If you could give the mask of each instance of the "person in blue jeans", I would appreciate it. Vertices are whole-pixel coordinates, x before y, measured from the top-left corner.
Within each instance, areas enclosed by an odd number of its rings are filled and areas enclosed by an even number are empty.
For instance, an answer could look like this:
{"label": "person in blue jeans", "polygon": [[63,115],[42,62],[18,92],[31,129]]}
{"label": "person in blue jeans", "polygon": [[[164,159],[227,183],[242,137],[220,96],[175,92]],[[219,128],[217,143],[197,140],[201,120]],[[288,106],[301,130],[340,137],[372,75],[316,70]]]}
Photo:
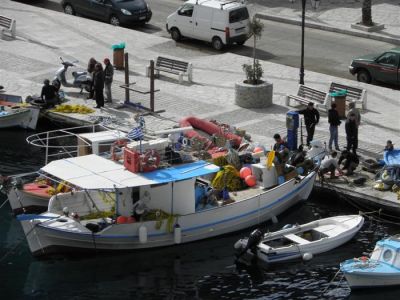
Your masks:
{"label": "person in blue jeans", "polygon": [[332,151],[332,144],[334,143],[336,151],[340,151],[338,141],[338,127],[339,127],[341,123],[338,112],[337,113],[336,107],[336,103],[332,103],[331,105],[331,109],[329,109],[328,114],[328,122],[330,125],[329,130],[330,134],[329,143],[329,150]]}

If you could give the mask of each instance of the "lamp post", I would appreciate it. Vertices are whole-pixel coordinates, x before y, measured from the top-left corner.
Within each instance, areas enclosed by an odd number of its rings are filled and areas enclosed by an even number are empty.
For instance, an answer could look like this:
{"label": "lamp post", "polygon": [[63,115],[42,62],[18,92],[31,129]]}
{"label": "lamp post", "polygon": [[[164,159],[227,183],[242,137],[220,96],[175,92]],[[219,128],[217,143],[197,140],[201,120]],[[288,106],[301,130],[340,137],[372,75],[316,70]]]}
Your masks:
{"label": "lamp post", "polygon": [[[304,84],[304,44],[305,24],[305,14],[306,0],[301,0],[302,2],[302,17],[301,28],[302,32],[301,39],[301,54],[300,75],[299,83],[302,84]],[[320,0],[311,0],[311,3],[314,10],[317,9],[320,3]],[[290,0],[290,2],[294,2],[291,0]]]}
{"label": "lamp post", "polygon": [[305,10],[306,0],[302,0],[302,19],[301,28],[302,32],[301,39],[301,57],[300,74],[300,78],[299,82],[300,84],[304,84],[304,42],[305,24]]}

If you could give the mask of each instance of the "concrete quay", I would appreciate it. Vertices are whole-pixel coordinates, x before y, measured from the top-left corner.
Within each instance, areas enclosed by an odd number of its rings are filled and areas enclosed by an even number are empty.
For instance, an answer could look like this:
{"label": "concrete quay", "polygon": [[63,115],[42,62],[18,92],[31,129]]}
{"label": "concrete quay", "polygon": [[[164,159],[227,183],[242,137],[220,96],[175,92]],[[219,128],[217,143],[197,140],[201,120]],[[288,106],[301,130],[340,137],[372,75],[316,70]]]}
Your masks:
{"label": "concrete quay", "polygon": [[[273,105],[263,109],[244,109],[234,104],[234,83],[246,79],[242,69],[242,64],[251,62],[251,58],[241,56],[226,52],[219,53],[212,51],[207,52],[190,49],[169,39],[78,17],[41,9],[21,3],[5,0],[0,3],[1,13],[17,20],[17,40],[0,40],[0,84],[4,85],[7,93],[25,96],[39,93],[44,79],[53,77],[56,70],[60,67],[59,57],[72,60],[79,60],[78,66],[85,70],[88,59],[92,56],[101,61],[106,57],[112,58],[111,44],[126,42],[125,52],[129,52],[130,80],[143,87],[149,84],[145,74],[145,67],[149,64],[149,60],[161,55],[192,62],[194,67],[193,74],[194,82],[179,84],[177,76],[165,73],[155,82],[156,88],[161,90],[155,96],[155,110],[166,110],[159,116],[146,116],[146,127],[151,130],[158,130],[172,127],[183,117],[190,115],[213,119],[242,128],[252,135],[253,139],[269,147],[273,142],[272,135],[277,132],[286,136],[285,119],[286,112],[294,109],[285,105],[285,94],[297,94],[299,69],[262,61],[266,80],[274,85]],[[359,141],[360,153],[379,155],[382,151],[386,140],[391,139],[398,147],[400,143],[400,91],[339,78],[306,70],[305,84],[318,89],[327,91],[331,81],[368,89],[368,110],[362,112],[362,120],[359,132]],[[106,104],[105,108],[90,115],[64,114],[51,114],[86,122],[93,122],[100,119],[106,119],[116,127],[131,126],[136,112],[130,109],[117,109],[115,104],[110,105]],[[117,86],[124,84],[124,71],[116,71],[113,86],[114,102],[124,100],[124,90]],[[79,103],[94,107],[93,101],[84,99],[86,95],[80,95],[76,89],[64,88],[70,103]],[[327,142],[329,135],[327,115],[323,114],[316,130],[315,138]],[[149,106],[149,96],[131,93],[131,102],[140,102],[145,106]],[[339,131],[341,147],[345,145],[345,134],[343,124]]]}

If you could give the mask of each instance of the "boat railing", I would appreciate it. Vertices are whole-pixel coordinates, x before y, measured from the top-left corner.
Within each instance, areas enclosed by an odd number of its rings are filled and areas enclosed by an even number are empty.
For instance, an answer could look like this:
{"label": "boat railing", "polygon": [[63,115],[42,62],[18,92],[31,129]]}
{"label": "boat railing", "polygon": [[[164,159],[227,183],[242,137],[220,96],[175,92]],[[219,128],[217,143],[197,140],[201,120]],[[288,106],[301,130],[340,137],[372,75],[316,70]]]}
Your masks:
{"label": "boat railing", "polygon": [[81,137],[79,134],[86,132],[91,132],[93,133],[103,131],[109,131],[110,129],[101,124],[94,124],[92,125],[87,125],[55,130],[34,134],[25,138],[28,144],[45,149],[45,164],[54,159],[59,159],[62,157],[74,157],[78,155],[80,149],[92,146],[88,141]]}

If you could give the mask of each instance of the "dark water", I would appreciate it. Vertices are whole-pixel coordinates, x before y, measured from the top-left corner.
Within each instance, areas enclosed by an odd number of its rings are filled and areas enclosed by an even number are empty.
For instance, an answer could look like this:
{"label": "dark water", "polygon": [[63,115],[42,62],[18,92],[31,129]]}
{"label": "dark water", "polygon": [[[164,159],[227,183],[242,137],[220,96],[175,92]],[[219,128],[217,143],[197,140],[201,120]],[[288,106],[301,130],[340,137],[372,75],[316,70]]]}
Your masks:
{"label": "dark water", "polygon": [[[309,262],[296,262],[277,265],[267,269],[254,266],[250,267],[234,264],[233,245],[237,239],[249,233],[251,229],[222,237],[180,246],[121,254],[96,254],[81,256],[59,256],[38,260],[31,256],[20,225],[11,215],[9,206],[5,205],[0,211],[0,299],[396,299],[400,296],[400,289],[379,289],[363,292],[351,293],[344,278],[340,274],[331,282],[338,270],[339,263],[346,259],[366,254],[372,250],[376,241],[383,237],[397,232],[399,228],[367,220],[363,228],[352,241],[330,252],[319,255]],[[0,131],[0,174],[10,174],[34,171],[42,165],[44,155],[41,150],[27,146],[24,139],[33,132],[19,130]],[[341,214],[358,213],[354,208],[343,201],[328,195],[318,195],[313,194],[311,200],[295,207],[279,218],[279,223],[275,225],[269,223],[261,225],[274,231],[288,223],[303,223],[317,218]],[[0,195],[0,206],[5,199],[4,195]]]}

